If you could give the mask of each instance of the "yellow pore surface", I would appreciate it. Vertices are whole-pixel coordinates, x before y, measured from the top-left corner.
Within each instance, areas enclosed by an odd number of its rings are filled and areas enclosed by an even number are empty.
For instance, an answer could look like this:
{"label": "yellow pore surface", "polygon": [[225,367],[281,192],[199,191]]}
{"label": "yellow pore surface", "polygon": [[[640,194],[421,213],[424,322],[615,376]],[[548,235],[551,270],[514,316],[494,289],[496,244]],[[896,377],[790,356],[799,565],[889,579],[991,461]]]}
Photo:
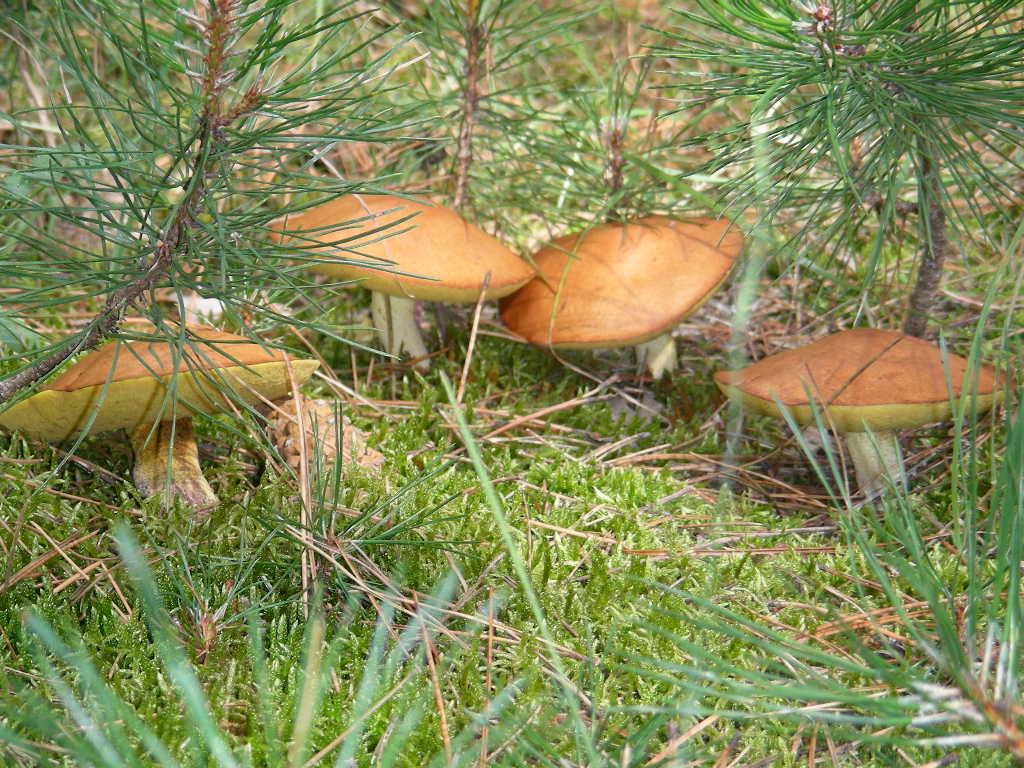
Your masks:
{"label": "yellow pore surface", "polygon": [[230,410],[232,405],[284,398],[292,389],[292,380],[300,387],[319,365],[314,359],[285,360],[284,353],[268,351],[244,338],[208,329],[192,329],[203,341],[196,343],[188,360],[174,356],[171,345],[159,342],[113,342],[83,357],[45,389],[0,413],[0,426],[51,442],[63,441],[84,432],[95,433],[122,428],[131,430],[141,425]]}

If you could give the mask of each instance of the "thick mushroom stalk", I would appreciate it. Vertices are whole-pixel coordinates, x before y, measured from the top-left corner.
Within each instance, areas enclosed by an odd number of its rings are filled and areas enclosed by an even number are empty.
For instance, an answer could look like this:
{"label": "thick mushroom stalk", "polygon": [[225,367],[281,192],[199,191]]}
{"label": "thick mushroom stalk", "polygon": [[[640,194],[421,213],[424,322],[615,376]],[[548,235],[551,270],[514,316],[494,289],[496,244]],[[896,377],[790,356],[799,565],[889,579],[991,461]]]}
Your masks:
{"label": "thick mushroom stalk", "polygon": [[906,485],[905,471],[895,433],[890,431],[876,431],[872,432],[848,432],[845,436],[846,446],[855,469],[858,489],[866,496],[872,496],[882,492],[887,487],[887,480],[900,488]]}
{"label": "thick mushroom stalk", "polygon": [[165,421],[156,425],[144,424],[131,431],[130,438],[135,457],[132,475],[136,488],[147,498],[155,495],[177,497],[194,508],[212,507],[218,504],[219,500],[200,469],[196,442],[191,418],[182,418],[175,421]]}
{"label": "thick mushroom stalk", "polygon": [[371,305],[372,320],[387,352],[399,358],[404,351],[411,358],[417,361],[414,366],[418,371],[425,372],[430,368],[428,353],[415,317],[415,301],[409,298],[392,296],[379,291],[373,291]]}
{"label": "thick mushroom stalk", "polygon": [[645,367],[650,373],[654,380],[659,380],[665,373],[677,370],[677,355],[675,343],[670,331],[656,337],[649,341],[638,344],[635,347],[638,364]]}

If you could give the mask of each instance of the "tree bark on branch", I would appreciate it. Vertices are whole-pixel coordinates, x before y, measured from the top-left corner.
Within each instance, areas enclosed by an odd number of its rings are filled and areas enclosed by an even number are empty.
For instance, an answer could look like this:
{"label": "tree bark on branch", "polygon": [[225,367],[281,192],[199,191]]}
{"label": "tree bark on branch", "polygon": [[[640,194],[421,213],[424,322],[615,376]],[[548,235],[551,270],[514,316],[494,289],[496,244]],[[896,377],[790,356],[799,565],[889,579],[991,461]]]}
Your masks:
{"label": "tree bark on branch", "polygon": [[922,339],[927,335],[929,322],[933,315],[944,266],[949,250],[946,215],[943,200],[940,170],[933,162],[929,153],[925,151],[921,156],[921,190],[923,194],[917,210],[922,217],[923,245],[916,285],[910,297],[902,329],[903,333]]}
{"label": "tree bark on branch", "polygon": [[472,162],[472,140],[480,99],[479,82],[481,75],[481,62],[485,40],[485,32],[479,22],[479,10],[475,0],[470,0],[467,5],[467,14],[464,38],[466,49],[466,60],[463,75],[462,104],[462,114],[457,142],[457,156],[456,185],[453,202],[455,210],[461,213],[469,200],[469,175]]}

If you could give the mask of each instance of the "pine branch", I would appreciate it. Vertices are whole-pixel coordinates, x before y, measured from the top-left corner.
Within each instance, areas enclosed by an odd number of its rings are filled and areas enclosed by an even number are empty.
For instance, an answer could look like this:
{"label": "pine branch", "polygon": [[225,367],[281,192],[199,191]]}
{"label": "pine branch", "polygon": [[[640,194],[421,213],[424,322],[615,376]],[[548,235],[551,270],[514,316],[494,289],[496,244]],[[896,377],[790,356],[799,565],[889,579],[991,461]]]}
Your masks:
{"label": "pine branch", "polygon": [[[426,146],[426,152],[407,153],[416,164],[412,172],[432,174],[436,165],[447,158],[444,182],[452,207],[473,219],[475,213],[492,222],[495,229],[510,235],[524,226],[520,210],[536,211],[534,206],[524,209],[518,200],[537,190],[534,178],[525,183],[534,158],[530,146],[538,136],[538,118],[546,103],[551,103],[554,85],[545,65],[555,48],[565,48],[573,23],[587,15],[585,10],[523,0],[446,0],[423,4],[423,13],[404,20],[407,29],[416,35],[417,44],[430,53],[429,66],[425,67],[416,109],[437,140]],[[426,183],[434,186],[439,180],[428,175]]]}
{"label": "pine branch", "polygon": [[603,137],[607,152],[605,160],[605,169],[604,178],[607,198],[609,202],[609,207],[606,214],[606,220],[611,221],[616,220],[616,213],[620,202],[619,194],[623,186],[623,168],[624,164],[623,151],[625,140],[625,122],[616,115],[610,119],[610,125],[605,129]]}
{"label": "pine branch", "polygon": [[[667,57],[701,61],[711,72],[686,72],[687,105],[744,104],[767,116],[758,154],[748,121],[741,120],[692,141],[715,156],[698,171],[708,175],[726,171],[721,189],[737,211],[757,205],[766,224],[799,214],[804,225],[785,242],[813,252],[838,252],[860,243],[845,236],[859,228],[865,205],[880,213],[877,243],[899,241],[903,224],[894,219],[914,210],[906,180],[916,174],[921,242],[920,268],[904,320],[904,331],[922,336],[933,314],[951,226],[974,240],[989,239],[1012,221],[1016,191],[1008,180],[1022,168],[1017,149],[1024,120],[1012,97],[1024,81],[1024,38],[1016,31],[1023,20],[1019,4],[1006,0],[980,0],[974,3],[906,2],[880,4],[864,0],[810,3],[785,0],[761,5],[732,0],[695,0],[696,9],[676,12],[685,25],[667,35],[675,45],[652,50]],[[881,246],[869,255],[868,273],[874,275]],[[773,182],[767,186],[753,184],[757,173]],[[989,220],[977,226],[966,217],[983,215]]]}
{"label": "pine branch", "polygon": [[49,375],[73,355],[90,350],[118,332],[126,312],[165,279],[188,251],[189,233],[197,227],[197,216],[204,200],[208,184],[222,160],[218,153],[225,144],[225,129],[251,113],[264,100],[259,84],[251,86],[235,104],[225,109],[222,95],[235,75],[227,64],[231,55],[230,42],[236,20],[237,3],[233,0],[210,0],[208,20],[193,19],[200,28],[208,49],[204,58],[206,69],[201,78],[204,107],[198,119],[199,131],[192,162],[192,172],[185,185],[188,193],[167,224],[148,261],[141,260],[136,277],[108,296],[101,311],[92,320],[77,342],[70,343],[0,382],[0,404]]}
{"label": "pine branch", "polygon": [[917,282],[909,300],[902,330],[906,334],[920,338],[925,338],[938,293],[944,265],[949,249],[946,215],[943,203],[940,171],[935,165],[930,153],[924,152],[920,160],[924,210],[918,214],[927,217],[921,224],[924,231],[922,254],[917,276]]}
{"label": "pine branch", "polygon": [[485,32],[479,21],[479,10],[476,0],[468,0],[464,37],[466,49],[466,55],[461,96],[461,118],[457,143],[457,169],[456,186],[453,204],[456,211],[462,211],[469,201],[469,176],[473,158],[472,142],[475,123],[480,100],[479,81],[482,75],[481,64],[482,53],[485,46]]}

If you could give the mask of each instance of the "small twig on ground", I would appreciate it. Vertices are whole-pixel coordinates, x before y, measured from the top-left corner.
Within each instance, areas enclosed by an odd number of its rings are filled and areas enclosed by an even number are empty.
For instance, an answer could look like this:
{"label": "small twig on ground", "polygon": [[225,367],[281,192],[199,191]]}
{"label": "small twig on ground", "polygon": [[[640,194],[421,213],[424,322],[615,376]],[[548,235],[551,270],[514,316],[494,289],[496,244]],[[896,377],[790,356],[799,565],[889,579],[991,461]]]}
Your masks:
{"label": "small twig on ground", "polygon": [[[66,551],[73,548],[97,535],[101,531],[95,530],[77,537],[66,539],[58,544],[54,544],[52,549],[35,558],[13,574],[9,575],[0,586],[0,595],[4,594],[12,587],[24,579],[29,577],[49,561],[59,556],[66,557]],[[8,562],[13,562],[13,558],[8,558]]]}
{"label": "small twig on ground", "polygon": [[[299,489],[301,502],[300,511],[300,526],[306,530],[310,530],[312,513],[311,504],[312,495],[310,486],[309,457],[307,453],[307,441],[304,437],[307,433],[304,399],[296,381],[289,356],[284,357],[294,404],[295,416],[298,426],[298,434],[303,437],[298,440],[299,464]],[[310,548],[304,546],[301,553],[302,602],[304,618],[308,619],[309,615],[310,588],[316,580],[314,553]]]}
{"label": "small twig on ground", "polygon": [[[486,658],[484,687],[486,696],[490,697],[493,693],[493,685],[492,672],[494,656],[494,592],[492,586],[488,591],[487,605]],[[481,768],[485,768],[488,748],[489,729],[486,723],[481,730],[481,743],[479,764]]]}
{"label": "small twig on ground", "polygon": [[433,690],[434,698],[438,713],[440,730],[446,760],[449,764],[452,758],[451,749],[451,742],[443,698],[438,677],[434,655],[435,651],[424,623],[421,628],[423,646]]}
{"label": "small twig on ground", "polygon": [[684,744],[720,719],[720,715],[710,715],[694,725],[686,731],[671,740],[665,747],[646,762],[644,766],[651,766],[656,764],[660,764],[668,758],[675,756],[679,748]]}
{"label": "small twig on ground", "polygon": [[[606,397],[600,394],[612,380],[612,378],[576,398],[543,408],[523,416],[514,419],[480,437],[477,441],[482,442],[541,417],[555,412],[572,408]],[[448,458],[458,456],[465,452],[465,448],[461,447],[447,454]]]}

